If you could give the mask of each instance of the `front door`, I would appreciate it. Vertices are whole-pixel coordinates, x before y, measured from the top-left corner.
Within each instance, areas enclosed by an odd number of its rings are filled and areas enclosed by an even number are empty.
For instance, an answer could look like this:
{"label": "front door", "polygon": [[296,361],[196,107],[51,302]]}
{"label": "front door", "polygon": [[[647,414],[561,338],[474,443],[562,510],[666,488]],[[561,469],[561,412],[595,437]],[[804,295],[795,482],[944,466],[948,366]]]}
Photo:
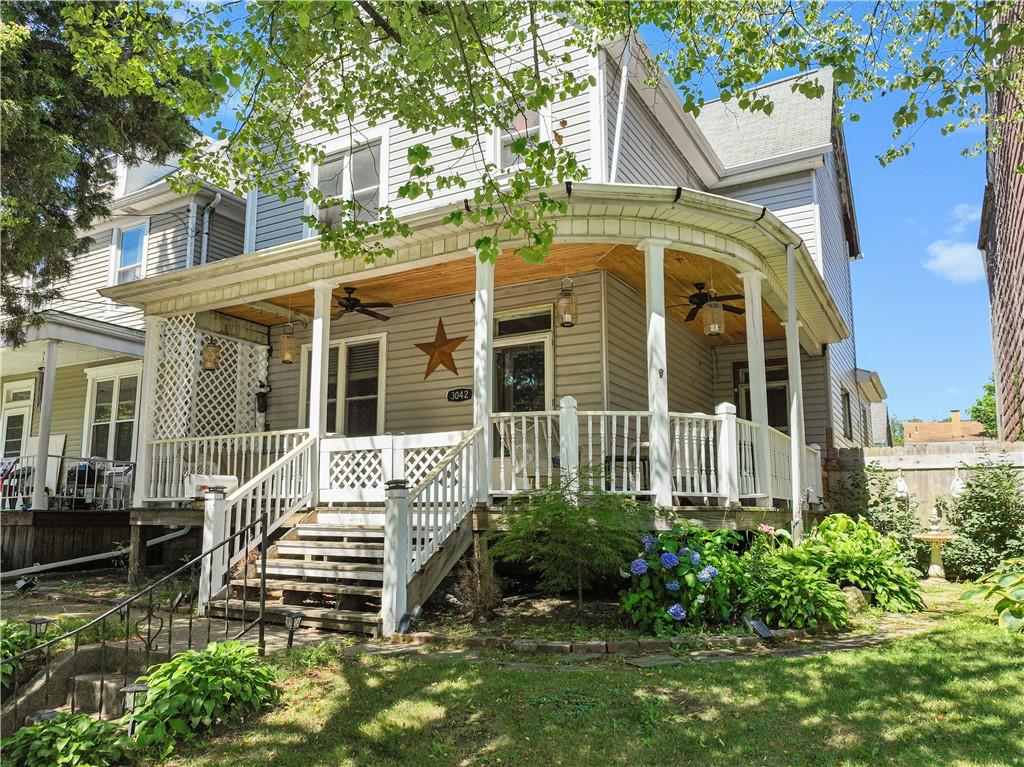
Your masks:
{"label": "front door", "polygon": [[35,385],[31,382],[15,382],[4,387],[2,412],[0,412],[0,442],[4,458],[21,456],[25,454],[31,425],[32,401]]}

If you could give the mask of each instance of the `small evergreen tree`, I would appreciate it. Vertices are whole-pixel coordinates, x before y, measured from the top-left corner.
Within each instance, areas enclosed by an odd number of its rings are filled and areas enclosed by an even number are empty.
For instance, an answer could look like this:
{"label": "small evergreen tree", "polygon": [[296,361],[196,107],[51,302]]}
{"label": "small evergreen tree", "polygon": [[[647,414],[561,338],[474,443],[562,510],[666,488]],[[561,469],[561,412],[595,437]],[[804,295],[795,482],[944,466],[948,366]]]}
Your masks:
{"label": "small evergreen tree", "polygon": [[538,587],[549,594],[576,590],[578,606],[582,608],[583,592],[602,579],[614,576],[621,570],[623,562],[635,555],[640,545],[640,522],[644,509],[650,514],[650,507],[626,496],[608,493],[597,487],[584,487],[581,493],[578,478],[569,477],[547,488],[521,494],[508,500],[504,517],[505,530],[495,535],[491,554],[496,560],[521,563],[538,576]]}

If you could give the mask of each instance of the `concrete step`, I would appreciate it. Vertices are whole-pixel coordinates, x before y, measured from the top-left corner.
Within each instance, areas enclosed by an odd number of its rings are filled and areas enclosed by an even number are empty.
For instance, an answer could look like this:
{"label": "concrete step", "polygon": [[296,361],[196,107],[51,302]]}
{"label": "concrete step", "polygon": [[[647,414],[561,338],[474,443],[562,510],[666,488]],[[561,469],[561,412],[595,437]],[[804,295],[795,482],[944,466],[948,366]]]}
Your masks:
{"label": "concrete step", "polygon": [[[378,612],[368,611],[337,610],[328,608],[310,607],[298,605],[265,605],[265,618],[268,622],[283,623],[285,614],[296,611],[303,613],[302,627],[313,627],[331,630],[380,635],[380,616]],[[244,611],[241,600],[231,599],[229,600],[213,600],[210,604],[214,616],[221,616],[226,608],[229,617],[239,619],[247,618],[251,619],[257,615],[259,608],[247,602]]]}
{"label": "concrete step", "polygon": [[[313,578],[343,580],[383,581],[383,568],[381,564],[344,562],[317,562],[275,558],[267,560],[266,572],[268,576],[283,576],[302,579]],[[255,562],[256,573],[260,573],[260,561]]]}
{"label": "concrete step", "polygon": [[[368,597],[380,599],[382,587],[365,586],[350,584],[280,579],[268,579],[265,584],[268,591],[316,593],[343,596],[347,595]],[[233,579],[230,584],[234,587],[259,588],[259,579]]]}
{"label": "concrete step", "polygon": [[[124,712],[124,695],[119,691],[126,685],[125,676],[116,672],[108,672],[102,675],[98,673],[81,674],[74,677],[73,684],[74,706],[76,713],[99,714],[101,718],[108,719],[120,717]],[[127,676],[127,684],[134,682],[135,674]]]}
{"label": "concrete step", "polygon": [[301,541],[281,540],[270,550],[271,556],[303,556],[360,558],[379,559],[383,558],[384,550],[384,543],[366,542],[322,541]]}

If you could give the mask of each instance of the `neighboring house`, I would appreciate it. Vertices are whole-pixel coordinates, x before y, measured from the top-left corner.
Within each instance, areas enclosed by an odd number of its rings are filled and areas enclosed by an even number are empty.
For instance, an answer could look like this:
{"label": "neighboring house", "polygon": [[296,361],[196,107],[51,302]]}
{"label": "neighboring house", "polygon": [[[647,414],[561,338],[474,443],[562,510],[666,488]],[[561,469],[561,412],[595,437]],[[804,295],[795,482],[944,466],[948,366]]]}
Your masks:
{"label": "neighboring house", "polygon": [[[990,298],[994,369],[997,404],[998,435],[1001,440],[1024,440],[1024,175],[1017,170],[1024,165],[1024,126],[1017,118],[1001,124],[1000,144],[987,154],[986,183],[978,246],[983,251]],[[1019,114],[1022,106],[1009,90],[987,94],[988,109],[999,118]]]}
{"label": "neighboring house", "polygon": [[904,424],[904,444],[908,445],[929,443],[962,442],[985,440],[985,426],[981,422],[968,420],[961,420],[959,410],[951,410],[950,420],[944,421],[931,422],[919,421],[910,421]]}
{"label": "neighboring house", "polygon": [[[138,452],[142,357],[145,342],[141,312],[100,296],[100,289],[191,268],[240,254],[244,242],[244,203],[239,198],[205,185],[192,197],[174,193],[169,183],[176,166],[145,163],[135,167],[116,166],[111,216],[81,235],[91,239],[90,249],[76,261],[60,300],[41,308],[42,323],[29,329],[26,343],[18,348],[0,348],[0,368],[3,404],[0,414],[0,443],[3,447],[1,502],[4,509],[86,508],[127,509],[130,505],[135,462]],[[34,479],[45,472],[45,480]]]}
{"label": "neighboring house", "polygon": [[[826,98],[813,102],[791,94],[791,78],[769,86],[777,105],[770,120],[710,103],[697,121],[686,113],[670,85],[646,86],[643,73],[631,71],[620,103],[618,45],[594,57],[577,52],[578,73],[595,75],[599,88],[527,118],[522,129],[550,136],[553,124],[590,173],[590,181],[548,191],[567,201],[550,255],[541,265],[518,259],[512,239],[496,265],[479,263],[470,246],[485,229],[442,222],[466,194],[455,190],[412,202],[395,197],[407,174],[407,149],[415,140],[428,143],[440,168],[451,151],[450,130],[422,137],[390,123],[324,138],[325,162],[311,176],[325,190],[388,204],[412,227],[412,235],[383,242],[395,255],[372,263],[334,258],[299,218],[335,212],[252,192],[247,201],[245,253],[229,263],[198,265],[186,279],[169,273],[103,289],[103,296],[144,311],[147,331],[135,520],[159,525],[164,507],[194,498],[199,478],[212,476],[230,487],[226,500],[213,496],[206,532],[216,541],[267,514],[272,529],[313,510],[269,550],[266,573],[277,590],[321,597],[319,608],[302,607],[314,624],[393,631],[402,615],[425,599],[469,543],[470,510],[593,466],[607,490],[650,498],[662,506],[695,507],[744,527],[755,523],[735,511],[740,505],[781,508],[797,529],[822,499],[822,451],[870,443],[864,382],[858,379],[849,268],[859,249],[849,172],[828,69],[804,75],[824,83]],[[227,576],[245,547],[204,575],[203,601],[238,615],[246,585]],[[497,126],[487,146],[494,162],[515,164],[506,147],[509,132]],[[885,392],[869,375],[868,389]]]}
{"label": "neighboring house", "polygon": [[871,402],[869,406],[869,414],[871,429],[872,440],[871,447],[892,447],[893,445],[891,426],[888,408],[885,401],[879,402]]}

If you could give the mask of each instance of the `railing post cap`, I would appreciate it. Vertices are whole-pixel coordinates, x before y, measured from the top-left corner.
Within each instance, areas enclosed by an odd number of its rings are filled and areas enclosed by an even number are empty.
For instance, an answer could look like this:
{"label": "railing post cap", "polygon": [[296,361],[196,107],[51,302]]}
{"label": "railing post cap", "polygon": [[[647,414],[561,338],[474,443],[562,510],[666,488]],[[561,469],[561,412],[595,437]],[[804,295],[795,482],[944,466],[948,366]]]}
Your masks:
{"label": "railing post cap", "polygon": [[716,406],[715,413],[721,415],[735,415],[737,411],[736,406],[730,402],[723,402]]}
{"label": "railing post cap", "polygon": [[390,491],[408,489],[408,483],[406,479],[403,478],[399,479],[386,480],[385,487],[386,491]]}
{"label": "railing post cap", "polygon": [[561,408],[574,408],[578,405],[577,401],[575,397],[571,395],[565,395],[559,399],[559,404]]}

